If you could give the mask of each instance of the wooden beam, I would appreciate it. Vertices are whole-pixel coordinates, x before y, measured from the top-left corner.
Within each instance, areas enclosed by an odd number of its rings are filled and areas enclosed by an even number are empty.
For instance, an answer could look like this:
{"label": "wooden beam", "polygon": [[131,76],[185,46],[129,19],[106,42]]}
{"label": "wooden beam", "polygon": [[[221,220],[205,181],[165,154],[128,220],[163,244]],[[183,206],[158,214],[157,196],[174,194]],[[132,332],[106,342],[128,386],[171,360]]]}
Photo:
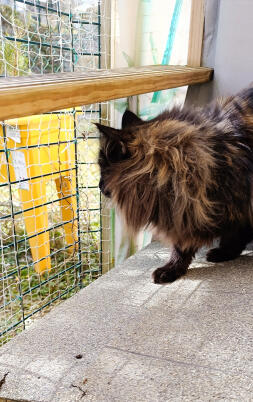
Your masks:
{"label": "wooden beam", "polygon": [[191,11],[190,24],[189,39],[188,52],[188,56],[187,65],[193,67],[199,67],[201,64],[202,49],[204,29],[204,0],[192,0]]}
{"label": "wooden beam", "polygon": [[108,70],[90,71],[86,73],[68,73],[26,76],[27,77],[13,77],[0,79],[0,121],[12,118],[16,118],[58,110],[76,106],[86,105],[160,90],[188,85],[203,83],[209,81],[212,76],[212,69],[206,68],[193,68],[186,66],[147,66],[136,68],[127,68]]}

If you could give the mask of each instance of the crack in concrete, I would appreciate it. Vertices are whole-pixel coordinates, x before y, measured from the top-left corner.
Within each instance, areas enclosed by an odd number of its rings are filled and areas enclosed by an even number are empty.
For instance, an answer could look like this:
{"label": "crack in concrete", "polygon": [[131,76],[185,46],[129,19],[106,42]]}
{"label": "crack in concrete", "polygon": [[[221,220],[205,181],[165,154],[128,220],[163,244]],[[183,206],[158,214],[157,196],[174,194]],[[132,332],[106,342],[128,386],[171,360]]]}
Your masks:
{"label": "crack in concrete", "polygon": [[226,373],[228,373],[222,369],[218,369],[211,366],[198,364],[190,363],[183,361],[179,361],[163,357],[155,356],[147,354],[127,350],[120,348],[107,345],[106,348],[111,349],[112,349],[137,356],[144,357],[161,361],[169,362],[174,364],[181,365],[189,367],[202,368],[219,372]]}
{"label": "crack in concrete", "polygon": [[4,384],[6,380],[6,378],[9,373],[8,371],[7,373],[5,373],[3,377],[0,381],[0,390]]}
{"label": "crack in concrete", "polygon": [[81,399],[86,395],[86,391],[84,391],[81,387],[77,385],[72,384],[70,385],[74,388],[77,388],[81,393],[82,391],[82,394],[80,398]]}

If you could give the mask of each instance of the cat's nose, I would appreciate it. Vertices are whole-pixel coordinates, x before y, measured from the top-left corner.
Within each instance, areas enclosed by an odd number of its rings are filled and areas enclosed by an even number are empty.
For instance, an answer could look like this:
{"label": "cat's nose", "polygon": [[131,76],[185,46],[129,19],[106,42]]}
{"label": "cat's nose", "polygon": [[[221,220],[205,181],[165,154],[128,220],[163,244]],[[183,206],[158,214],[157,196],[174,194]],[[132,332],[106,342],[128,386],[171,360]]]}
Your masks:
{"label": "cat's nose", "polygon": [[106,191],[104,180],[101,178],[99,182],[99,187],[101,191],[106,197],[110,198],[111,195],[109,191],[107,189]]}
{"label": "cat's nose", "polygon": [[99,187],[102,192],[103,192],[104,184],[104,182],[102,178],[101,178],[99,182]]}

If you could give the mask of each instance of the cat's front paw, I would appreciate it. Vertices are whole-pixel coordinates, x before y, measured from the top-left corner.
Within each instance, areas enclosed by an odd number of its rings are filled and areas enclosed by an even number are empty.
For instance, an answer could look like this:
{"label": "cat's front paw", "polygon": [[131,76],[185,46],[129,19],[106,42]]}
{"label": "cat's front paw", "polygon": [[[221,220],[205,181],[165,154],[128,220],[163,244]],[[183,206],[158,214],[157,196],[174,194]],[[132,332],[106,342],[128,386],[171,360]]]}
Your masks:
{"label": "cat's front paw", "polygon": [[155,270],[152,275],[154,283],[158,284],[162,284],[174,282],[176,280],[186,273],[187,269],[186,269],[177,265],[175,265],[168,264],[164,266]]}

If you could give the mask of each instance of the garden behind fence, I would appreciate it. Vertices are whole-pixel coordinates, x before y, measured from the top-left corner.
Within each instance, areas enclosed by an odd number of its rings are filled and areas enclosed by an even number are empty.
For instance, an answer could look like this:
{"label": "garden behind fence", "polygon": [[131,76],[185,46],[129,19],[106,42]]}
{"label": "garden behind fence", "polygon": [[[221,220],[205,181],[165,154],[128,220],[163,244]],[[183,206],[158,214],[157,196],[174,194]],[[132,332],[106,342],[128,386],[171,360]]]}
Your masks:
{"label": "garden behind fence", "polygon": [[[97,162],[98,134],[93,121],[109,121],[109,108],[107,104],[96,104],[67,110],[5,121],[0,126],[0,245],[1,255],[0,284],[0,327],[1,343],[5,342],[31,322],[38,314],[47,311],[53,303],[68,297],[110,268],[110,219],[108,211],[103,204],[98,186],[99,172]],[[5,0],[0,7],[0,76],[4,77],[62,72],[85,71],[102,67],[107,68],[106,62],[109,53],[108,42],[110,34],[105,28],[109,18],[107,0],[71,1],[59,0]]]}

